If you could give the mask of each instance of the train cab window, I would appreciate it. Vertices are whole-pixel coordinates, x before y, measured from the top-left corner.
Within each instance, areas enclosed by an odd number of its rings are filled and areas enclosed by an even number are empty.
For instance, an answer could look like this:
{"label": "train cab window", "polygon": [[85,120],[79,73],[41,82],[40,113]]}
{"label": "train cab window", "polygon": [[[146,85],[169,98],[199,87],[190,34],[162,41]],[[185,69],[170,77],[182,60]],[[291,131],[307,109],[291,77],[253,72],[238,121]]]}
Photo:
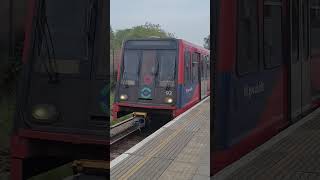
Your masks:
{"label": "train cab window", "polygon": [[320,56],[320,1],[318,0],[313,0],[311,1],[310,12],[310,26],[311,46],[311,57],[313,58],[316,56]]}
{"label": "train cab window", "polygon": [[198,78],[199,74],[199,69],[198,71],[199,65],[199,55],[201,54],[197,53],[193,53],[192,56],[192,81],[193,83],[198,82],[199,76]]}
{"label": "train cab window", "polygon": [[191,77],[191,69],[190,67],[191,55],[190,51],[186,50],[184,56],[184,77],[185,81],[183,82],[187,83],[191,80],[190,75]]}
{"label": "train cab window", "polygon": [[123,70],[122,79],[123,80],[122,83],[124,83],[127,85],[135,85],[135,84],[138,79],[139,61],[139,51],[135,50],[126,50],[124,54]]}
{"label": "train cab window", "polygon": [[[80,65],[81,61],[88,61],[89,51],[89,44],[87,32],[83,31],[79,31],[79,29],[85,29],[86,25],[84,20],[87,15],[86,11],[88,7],[82,3],[88,3],[85,1],[80,1],[72,14],[69,13],[71,7],[75,6],[73,1],[67,2],[58,2],[55,0],[49,0],[45,1],[39,1],[37,8],[39,13],[35,17],[35,21],[37,24],[34,30],[34,48],[33,48],[35,57],[34,66],[35,73],[48,73],[55,72],[61,74],[80,74]],[[61,13],[57,13],[58,10]],[[64,15],[68,13],[68,16]]]}
{"label": "train cab window", "polygon": [[143,50],[142,53],[142,59],[141,64],[139,78],[140,76],[140,81],[138,81],[142,84],[145,84],[145,80],[143,79],[148,76],[152,78],[152,81],[154,81],[154,77],[156,73],[157,66],[156,61],[157,57],[157,53],[156,50]]}
{"label": "train cab window", "polygon": [[159,68],[158,82],[160,87],[164,87],[168,86],[173,87],[174,85],[175,76],[176,70],[176,51],[172,50],[162,50],[160,51],[159,52]]}
{"label": "train cab window", "polygon": [[281,18],[282,12],[281,5],[282,5],[280,0],[274,0],[272,1],[268,0],[264,2],[264,55],[264,59],[265,67],[267,68],[271,68],[276,67],[281,64],[282,60],[282,25]]}
{"label": "train cab window", "polygon": [[239,0],[238,23],[238,41],[237,50],[238,48],[237,55],[237,70],[240,76],[247,73],[256,72],[258,69],[258,23],[257,25],[258,19],[258,14],[257,1],[247,0]]}

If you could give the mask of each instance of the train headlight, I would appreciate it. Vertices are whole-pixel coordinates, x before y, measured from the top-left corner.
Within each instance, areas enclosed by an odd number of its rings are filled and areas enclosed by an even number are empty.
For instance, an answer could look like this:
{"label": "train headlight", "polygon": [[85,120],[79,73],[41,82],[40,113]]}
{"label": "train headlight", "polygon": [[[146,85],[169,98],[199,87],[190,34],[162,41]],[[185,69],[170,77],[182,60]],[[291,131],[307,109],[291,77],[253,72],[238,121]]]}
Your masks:
{"label": "train headlight", "polygon": [[121,94],[120,96],[120,100],[123,100],[124,101],[128,99],[128,96],[125,94]]}
{"label": "train headlight", "polygon": [[174,103],[173,102],[173,99],[169,97],[165,98],[165,103],[170,104]]}
{"label": "train headlight", "polygon": [[46,104],[40,104],[42,105],[37,105],[33,107],[32,112],[32,114],[33,118],[39,122],[50,122],[56,119],[56,118],[58,114],[57,110],[56,110],[55,106]]}

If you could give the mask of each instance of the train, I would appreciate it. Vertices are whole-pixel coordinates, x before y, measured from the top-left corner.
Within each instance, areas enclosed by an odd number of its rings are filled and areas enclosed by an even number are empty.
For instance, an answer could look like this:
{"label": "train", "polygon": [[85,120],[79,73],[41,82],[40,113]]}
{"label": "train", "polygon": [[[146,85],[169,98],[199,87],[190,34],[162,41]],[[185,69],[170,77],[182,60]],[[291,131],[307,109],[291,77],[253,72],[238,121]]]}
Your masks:
{"label": "train", "polygon": [[215,66],[212,74],[214,95],[213,108],[213,133],[211,153],[211,174],[217,173],[289,126],[297,122],[320,105],[320,83],[319,79],[320,59],[320,0],[259,0],[255,1],[241,0],[213,0],[214,9],[213,16],[213,59]]}
{"label": "train", "polygon": [[146,112],[150,118],[157,116],[173,118],[179,115],[206,97],[210,95],[210,51],[200,46],[193,44],[182,39],[170,38],[163,38],[152,37],[140,39],[130,39],[123,42],[121,60],[118,67],[117,82],[115,93],[114,103],[112,109],[112,116],[114,119],[133,112]]}
{"label": "train", "polygon": [[109,105],[109,76],[108,53],[108,31],[109,24],[108,5],[107,1],[95,0],[27,0],[5,0],[0,3],[1,24],[0,39],[0,55],[1,61],[22,61],[22,68],[18,84],[16,108],[11,143],[11,179],[17,180],[26,179],[39,173],[77,159],[109,160],[108,146],[110,110]]}

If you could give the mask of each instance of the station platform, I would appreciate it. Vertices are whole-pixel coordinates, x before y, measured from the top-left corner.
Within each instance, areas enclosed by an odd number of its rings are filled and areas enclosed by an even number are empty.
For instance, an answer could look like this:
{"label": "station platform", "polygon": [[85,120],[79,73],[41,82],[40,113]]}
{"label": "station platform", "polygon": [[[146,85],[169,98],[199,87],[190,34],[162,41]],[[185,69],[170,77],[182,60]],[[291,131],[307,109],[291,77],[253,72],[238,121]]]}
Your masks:
{"label": "station platform", "polygon": [[168,123],[136,145],[112,161],[110,172],[111,179],[135,179],[139,180],[148,179],[177,180],[182,179],[205,180],[210,179],[210,97],[208,97],[187,111]]}
{"label": "station platform", "polygon": [[280,133],[242,158],[216,174],[213,178],[215,180],[320,180],[320,107],[301,120],[284,130]]}

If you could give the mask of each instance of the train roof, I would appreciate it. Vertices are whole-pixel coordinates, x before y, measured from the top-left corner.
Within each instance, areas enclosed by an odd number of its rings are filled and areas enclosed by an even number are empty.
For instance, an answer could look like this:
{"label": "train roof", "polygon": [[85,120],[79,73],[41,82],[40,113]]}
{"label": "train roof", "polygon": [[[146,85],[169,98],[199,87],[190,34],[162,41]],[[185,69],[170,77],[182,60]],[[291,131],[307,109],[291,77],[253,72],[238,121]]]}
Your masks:
{"label": "train roof", "polygon": [[210,52],[211,51],[203,47],[192,43],[182,39],[174,38],[163,38],[151,37],[149,38],[136,38],[128,39],[124,41],[124,44],[126,44],[126,42],[131,41],[152,41],[156,40],[163,41],[170,40],[178,42],[179,41],[186,45],[191,46],[195,48],[201,50],[199,51],[205,52],[209,54]]}

